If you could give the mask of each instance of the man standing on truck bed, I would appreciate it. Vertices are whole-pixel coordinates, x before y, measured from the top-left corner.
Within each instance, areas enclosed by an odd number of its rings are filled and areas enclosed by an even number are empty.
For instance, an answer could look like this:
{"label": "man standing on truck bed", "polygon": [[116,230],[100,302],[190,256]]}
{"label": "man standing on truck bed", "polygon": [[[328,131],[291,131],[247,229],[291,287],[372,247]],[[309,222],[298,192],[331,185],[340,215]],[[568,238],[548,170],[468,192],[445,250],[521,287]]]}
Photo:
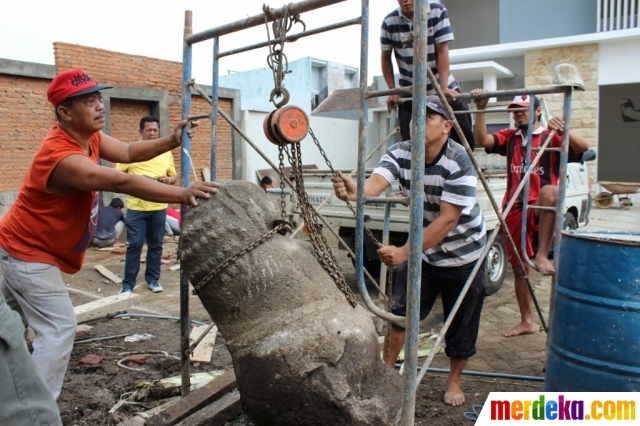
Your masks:
{"label": "man standing on truck bed", "polygon": [[[464,148],[448,138],[453,123],[437,96],[428,96],[426,100],[427,111],[425,153],[424,176],[423,183],[425,191],[420,319],[424,319],[432,308],[437,296],[441,291],[445,319],[449,314],[486,244],[486,235],[484,218],[476,197],[477,174]],[[450,371],[444,396],[445,404],[456,406],[463,405],[465,398],[460,386],[460,375],[469,358],[475,354],[479,323],[485,289],[484,263],[477,273],[445,337],[447,354],[450,358]],[[409,195],[411,170],[411,141],[397,143],[389,148],[371,175],[365,182],[365,196],[377,196],[398,179],[404,195]],[[399,267],[392,311],[395,315],[406,316],[407,265],[409,247],[407,242],[403,247],[387,246],[378,249],[378,255],[386,265]],[[390,324],[384,345],[384,355],[387,366],[393,369],[405,339],[405,329]],[[332,181],[335,193],[341,199],[356,200],[356,184],[352,179],[339,173]],[[405,102],[403,107],[411,109],[410,102]]]}
{"label": "man standing on truck bed", "polygon": [[[532,148],[541,146],[550,134],[549,130],[542,127],[540,123],[541,109],[538,97],[533,97],[535,112],[532,133],[528,130],[529,116],[528,111],[514,111],[512,115],[517,128],[505,129],[491,135],[487,134],[487,130],[484,112],[476,114],[474,131],[476,143],[488,153],[500,154],[507,157],[507,189],[503,201],[503,210],[513,195],[525,173],[524,164],[528,135],[532,134]],[[546,151],[531,175],[528,205],[555,207],[557,203],[560,154]],[[538,231],[538,249],[534,259],[537,269],[544,275],[551,275],[555,273],[554,265],[547,259],[554,232],[555,212],[529,208],[527,220],[527,255],[530,259],[534,254],[532,241],[534,233]],[[538,332],[538,326],[533,322],[532,299],[512,248],[508,243],[507,247],[515,278],[515,292],[521,315],[521,323],[503,332],[505,337]],[[522,192],[505,219],[507,226],[522,259],[521,243],[522,213],[524,192]],[[588,142],[575,132],[569,131],[569,161],[576,161],[579,156],[588,149]],[[550,147],[560,147],[565,123],[560,118],[552,117],[549,121],[549,129],[557,131],[550,143]],[[515,100],[507,108],[528,108],[531,100],[530,95],[515,96]],[[474,99],[477,110],[484,110],[488,102],[488,98],[482,99]],[[475,97],[482,94],[484,89],[476,89],[471,92]],[[538,152],[531,151],[531,162]],[[530,269],[525,262],[526,273],[530,275]]]}
{"label": "man standing on truck bed", "polygon": [[[381,67],[384,79],[390,89],[395,88],[395,80],[392,56],[393,51],[398,66],[400,87],[407,87],[413,85],[413,36],[414,0],[397,0],[399,7],[387,15],[383,21],[380,32],[381,54]],[[447,10],[441,3],[429,2],[428,35],[428,64],[454,111],[461,110],[468,110],[467,104],[461,100],[456,100],[456,96],[459,92],[459,84],[450,73],[450,64],[448,42],[454,39]],[[410,140],[410,130],[411,112],[400,107],[399,116],[402,140]],[[464,134],[472,150],[475,148],[470,115],[464,114],[457,117]],[[387,100],[388,111],[397,108],[399,102],[398,95],[390,95]],[[427,82],[427,95],[435,95],[436,93],[430,82]],[[461,139],[454,130],[450,137],[460,144]]]}

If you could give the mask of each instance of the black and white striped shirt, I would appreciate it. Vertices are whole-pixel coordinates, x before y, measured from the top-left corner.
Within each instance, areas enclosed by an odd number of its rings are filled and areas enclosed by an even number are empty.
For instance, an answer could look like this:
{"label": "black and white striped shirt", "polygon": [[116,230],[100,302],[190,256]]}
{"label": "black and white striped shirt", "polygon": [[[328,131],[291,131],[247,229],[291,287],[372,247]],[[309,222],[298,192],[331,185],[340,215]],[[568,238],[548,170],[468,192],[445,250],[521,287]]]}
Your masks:
{"label": "black and white striped shirt", "polygon": [[[486,244],[486,233],[484,217],[476,198],[477,174],[463,147],[449,139],[437,158],[432,163],[424,165],[424,215],[423,226],[427,228],[440,214],[441,201],[464,207],[457,224],[441,241],[423,253],[423,259],[432,265],[444,267],[451,267],[467,264],[478,259]],[[411,161],[411,141],[407,141],[394,144],[388,149],[372,173],[382,175],[391,185],[397,178],[404,194],[410,197]]]}
{"label": "black and white striped shirt", "polygon": [[[414,53],[412,40],[413,34],[413,22],[398,8],[385,17],[381,27],[380,36],[381,50],[393,50],[399,70],[399,84],[402,87],[413,85],[413,57]],[[439,76],[436,63],[437,59],[435,45],[453,40],[454,38],[447,11],[445,7],[439,3],[429,2],[430,8],[428,23],[428,51],[427,64],[431,69],[435,77],[439,80]],[[459,85],[450,73],[447,84],[450,89],[458,89]],[[434,95],[435,91],[429,81],[427,81],[427,95]]]}

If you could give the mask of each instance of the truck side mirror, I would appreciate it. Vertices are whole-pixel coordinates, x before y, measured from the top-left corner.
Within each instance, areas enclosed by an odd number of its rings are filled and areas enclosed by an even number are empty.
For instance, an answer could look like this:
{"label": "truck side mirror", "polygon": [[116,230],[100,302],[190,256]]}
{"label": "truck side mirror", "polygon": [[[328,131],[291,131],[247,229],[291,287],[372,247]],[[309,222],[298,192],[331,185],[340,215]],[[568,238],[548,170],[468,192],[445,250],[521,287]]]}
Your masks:
{"label": "truck side mirror", "polygon": [[582,156],[582,163],[595,160],[597,156],[595,151],[590,149],[590,150],[585,151]]}

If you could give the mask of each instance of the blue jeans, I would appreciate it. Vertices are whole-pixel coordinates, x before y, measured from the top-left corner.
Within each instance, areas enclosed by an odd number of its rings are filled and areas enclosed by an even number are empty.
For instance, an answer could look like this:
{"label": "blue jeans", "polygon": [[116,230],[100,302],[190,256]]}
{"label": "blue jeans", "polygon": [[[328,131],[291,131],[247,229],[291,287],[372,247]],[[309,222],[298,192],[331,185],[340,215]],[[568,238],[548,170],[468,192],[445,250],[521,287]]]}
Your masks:
{"label": "blue jeans", "polygon": [[166,216],[166,209],[154,211],[144,211],[128,210],[126,214],[125,223],[127,231],[127,240],[128,244],[125,261],[125,271],[122,286],[131,290],[135,287],[137,277],[140,267],[141,252],[146,238],[148,248],[147,253],[146,262],[145,279],[147,283],[158,282],[161,273],[160,269],[162,253],[162,245],[164,233]]}

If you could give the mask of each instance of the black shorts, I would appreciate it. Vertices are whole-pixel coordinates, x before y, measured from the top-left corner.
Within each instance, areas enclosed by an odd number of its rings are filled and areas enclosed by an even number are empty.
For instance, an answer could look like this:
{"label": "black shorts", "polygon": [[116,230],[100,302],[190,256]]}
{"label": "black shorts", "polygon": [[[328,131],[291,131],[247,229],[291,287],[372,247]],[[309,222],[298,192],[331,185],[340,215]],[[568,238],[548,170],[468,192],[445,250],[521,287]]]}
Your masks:
{"label": "black shorts", "polygon": [[[465,136],[472,150],[476,148],[471,119],[471,114],[458,114],[456,117]],[[399,117],[402,139],[403,141],[410,140],[410,130],[411,112],[405,111],[401,108],[399,108]],[[450,103],[453,111],[469,110],[467,103],[461,100],[457,100],[457,101]],[[450,138],[461,145],[461,138],[453,128],[450,134]]]}
{"label": "black shorts", "polygon": [[[446,347],[445,351],[448,357],[468,359],[476,353],[476,344],[482,307],[485,293],[485,266],[483,262],[472,283],[445,336]],[[442,293],[442,299],[445,321],[449,315],[476,262],[454,267],[440,267],[431,265],[422,260],[421,287],[420,320],[424,320],[429,313],[439,293]],[[399,268],[394,293],[394,300],[391,312],[396,315],[406,316],[406,304],[408,269],[408,265],[406,261]]]}

